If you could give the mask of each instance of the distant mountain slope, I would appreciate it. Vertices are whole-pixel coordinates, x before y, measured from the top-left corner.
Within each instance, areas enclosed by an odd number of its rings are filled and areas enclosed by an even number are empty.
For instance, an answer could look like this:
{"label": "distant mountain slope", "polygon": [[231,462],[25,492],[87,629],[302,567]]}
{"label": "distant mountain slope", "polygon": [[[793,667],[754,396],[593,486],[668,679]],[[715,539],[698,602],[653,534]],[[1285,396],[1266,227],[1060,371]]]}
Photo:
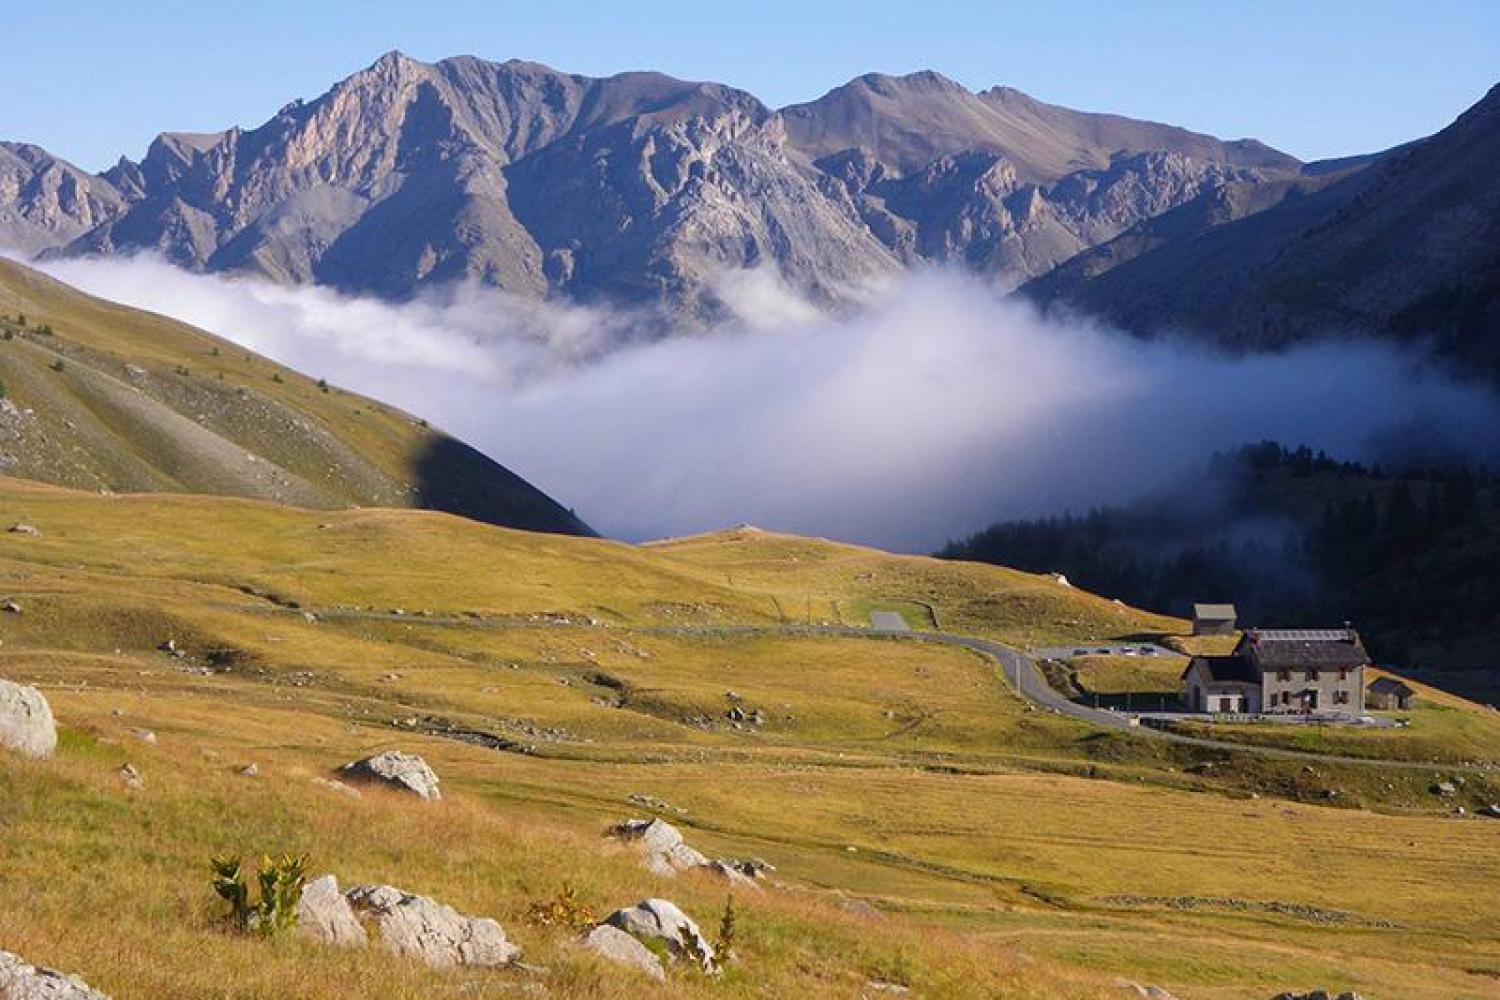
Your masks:
{"label": "distant mountain slope", "polygon": [[106,180],[91,175],[33,145],[0,141],[0,247],[32,253],[70,241],[119,215],[125,208],[126,198]]}
{"label": "distant mountain slope", "polygon": [[1320,189],[1291,193],[1266,211],[1225,215],[1224,224],[1193,227],[1180,239],[1162,239],[1148,251],[1108,267],[1109,244],[1029,286],[1027,292],[1046,302],[1065,302],[1136,331],[1183,330],[1246,348],[1274,347],[1322,333],[1373,332],[1427,339],[1451,354],[1500,371],[1500,173],[1500,90],[1499,86],[1447,128],[1427,140],[1410,144]]}
{"label": "distant mountain slope", "polygon": [[585,525],[539,491],[472,449],[387,406],[313,381],[199,330],[166,318],[93,298],[11,261],[0,262],[0,474],[113,492],[193,492],[257,498],[311,507],[376,506],[435,508],[511,527],[576,534],[589,532]]}
{"label": "distant mountain slope", "polygon": [[[89,182],[100,204],[91,212],[50,208],[51,228],[27,221],[24,246],[68,255],[154,250],[188,269],[257,273],[281,282],[323,284],[391,297],[407,296],[424,284],[469,278],[525,295],[663,303],[687,315],[711,315],[720,304],[712,284],[721,269],[764,266],[816,301],[841,301],[867,282],[907,265],[953,261],[1011,286],[1145,220],[1227,184],[1258,184],[1298,174],[1299,162],[1252,141],[1225,142],[1168,126],[1056,108],[1004,87],[976,94],[934,73],[862,77],[814,102],[776,111],[735,88],[637,72],[596,80],[531,63],[458,57],[428,65],[392,52],[311,102],[292,102],[259,128],[205,134],[164,133],[139,162],[127,160]],[[0,207],[18,215],[19,196],[5,195]]]}

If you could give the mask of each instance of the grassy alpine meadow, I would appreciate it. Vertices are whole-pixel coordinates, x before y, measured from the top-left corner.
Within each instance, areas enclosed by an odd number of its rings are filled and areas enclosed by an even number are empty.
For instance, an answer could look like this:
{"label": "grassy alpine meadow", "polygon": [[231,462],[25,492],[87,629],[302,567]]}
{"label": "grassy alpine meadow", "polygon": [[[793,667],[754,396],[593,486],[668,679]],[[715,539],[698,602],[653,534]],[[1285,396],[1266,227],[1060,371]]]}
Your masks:
{"label": "grassy alpine meadow", "polygon": [[[0,479],[0,522],[32,524],[40,535],[0,534],[0,595],[20,611],[0,614],[0,677],[41,688],[58,718],[62,743],[49,761],[0,755],[0,947],[81,976],[117,999],[160,998],[506,997],[539,992],[565,997],[878,997],[899,986],[920,997],[1125,998],[1124,981],[1162,987],[1181,1000],[1259,1000],[1288,989],[1355,989],[1371,1000],[1446,1000],[1500,996],[1500,824],[1471,814],[1495,790],[1488,773],[1259,756],[1099,731],[1020,701],[988,659],[965,650],[894,638],[800,635],[773,629],[812,620],[856,624],[872,610],[899,610],[911,627],[988,635],[1022,645],[1182,633],[1187,626],[1029,575],[746,530],[640,547],[504,531],[437,514],[385,510],[303,511],[242,500],[92,495]],[[307,854],[310,874],[395,885],[502,923],[526,964],[499,970],[433,970],[387,954],[235,934],[209,884],[211,855]],[[731,890],[709,874],[656,875],[602,831],[621,819],[655,814],[710,857],[762,858],[777,869],[760,889],[734,889],[734,960],[715,978],[673,964],[661,986],[583,951],[574,930],[533,920],[533,908],[569,888],[596,917],[651,896],[672,899],[715,937]],[[1422,686],[1409,728],[1384,731],[1365,757],[1492,761],[1500,744],[1490,710]],[[441,802],[366,787],[357,799],[325,783],[342,764],[388,748],[422,754],[442,779]],[[1125,685],[1155,664],[1109,662],[1097,671]],[[1429,794],[1435,779],[1464,776],[1456,801]],[[138,790],[120,779],[127,762],[142,775]]]}

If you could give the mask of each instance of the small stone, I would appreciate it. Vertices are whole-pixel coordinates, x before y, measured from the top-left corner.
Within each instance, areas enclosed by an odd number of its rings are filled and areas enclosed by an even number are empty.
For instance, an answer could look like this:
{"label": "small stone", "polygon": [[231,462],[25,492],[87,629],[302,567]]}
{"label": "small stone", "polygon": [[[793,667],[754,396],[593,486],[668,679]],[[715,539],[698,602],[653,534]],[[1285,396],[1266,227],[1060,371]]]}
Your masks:
{"label": "small stone", "polygon": [[46,698],[35,688],[0,680],[0,747],[30,758],[44,759],[52,756],[57,746],[57,735],[55,721]]}
{"label": "small stone", "polygon": [[653,940],[663,943],[673,958],[693,962],[712,974],[716,969],[714,949],[703,935],[697,924],[673,903],[662,899],[647,899],[632,907],[615,911],[603,922],[621,930],[642,941]]}
{"label": "small stone", "polygon": [[131,791],[139,791],[144,789],[145,785],[141,772],[131,763],[126,763],[120,767],[118,774],[125,787]]}
{"label": "small stone", "polygon": [[320,942],[340,947],[364,947],[368,942],[368,935],[345,896],[340,892],[335,876],[328,874],[309,882],[304,886],[297,908],[297,932]]}
{"label": "small stone", "polygon": [[252,762],[239,767],[236,772],[241,776],[254,778],[258,776],[260,772],[258,764]]}
{"label": "small stone", "polygon": [[19,603],[11,599],[7,599],[0,605],[0,609],[7,613],[12,614],[19,615],[23,613],[23,609]]}
{"label": "small stone", "polygon": [[345,765],[340,771],[346,778],[357,781],[380,783],[416,795],[424,800],[435,801],[440,799],[439,778],[420,756],[396,751],[386,751],[374,756]]}
{"label": "small stone", "polygon": [[652,979],[660,981],[665,980],[665,971],[660,958],[637,939],[619,928],[606,924],[601,924],[589,931],[582,940],[582,946],[603,958],[615,963],[635,968]]}
{"label": "small stone", "polygon": [[42,533],[38,528],[26,523],[19,522],[11,524],[7,533],[32,537],[40,537]]}
{"label": "small stone", "polygon": [[499,923],[489,918],[470,917],[432,899],[415,895],[387,885],[368,885],[349,889],[346,898],[356,913],[375,924],[383,946],[396,953],[417,959],[433,967],[472,966],[492,967],[510,964],[519,956],[519,949],[509,941]]}
{"label": "small stone", "polygon": [[142,742],[151,745],[156,745],[158,741],[157,735],[153,731],[144,729],[130,729],[131,735]]}
{"label": "small stone", "polygon": [[110,1000],[105,994],[90,987],[80,978],[51,969],[31,965],[12,953],[0,951],[0,1000]]}

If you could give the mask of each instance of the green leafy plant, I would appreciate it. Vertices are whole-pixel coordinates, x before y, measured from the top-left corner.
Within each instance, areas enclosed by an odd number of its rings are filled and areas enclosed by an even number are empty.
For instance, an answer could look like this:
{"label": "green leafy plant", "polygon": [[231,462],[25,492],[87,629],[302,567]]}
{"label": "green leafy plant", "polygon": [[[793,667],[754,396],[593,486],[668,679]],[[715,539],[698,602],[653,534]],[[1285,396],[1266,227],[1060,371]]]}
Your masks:
{"label": "green leafy plant", "polygon": [[237,857],[217,856],[209,860],[213,875],[212,884],[215,893],[230,905],[230,919],[241,932],[255,932],[268,937],[278,936],[296,925],[296,911],[306,879],[306,856],[283,855],[279,860],[263,855],[257,877],[259,899],[252,903],[241,860]]}
{"label": "green leafy plant", "polygon": [[330,389],[329,385],[325,379],[321,378],[317,382],[317,387],[324,393],[328,393]]}
{"label": "green leafy plant", "polygon": [[735,908],[733,894],[726,897],[726,903],[720,918],[718,932],[713,945],[715,962],[721,964],[728,962],[734,957],[733,947],[737,936],[738,924],[738,913]]}
{"label": "green leafy plant", "polygon": [[528,909],[528,917],[532,923],[542,926],[560,927],[580,932],[587,930],[598,922],[595,912],[587,903],[581,900],[575,886],[565,882],[558,893],[550,899],[532,904]]}
{"label": "green leafy plant", "polygon": [[51,369],[56,372],[61,372],[65,370],[65,363],[63,359],[59,358],[53,361],[50,365]]}

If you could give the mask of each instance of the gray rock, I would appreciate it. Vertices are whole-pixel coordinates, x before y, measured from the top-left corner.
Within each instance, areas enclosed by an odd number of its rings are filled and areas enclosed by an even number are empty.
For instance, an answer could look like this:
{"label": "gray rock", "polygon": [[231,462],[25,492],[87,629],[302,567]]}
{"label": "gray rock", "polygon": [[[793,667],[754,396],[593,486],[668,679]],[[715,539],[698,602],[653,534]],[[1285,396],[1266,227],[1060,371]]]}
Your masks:
{"label": "gray rock", "polygon": [[259,776],[260,770],[257,763],[251,762],[237,769],[237,773],[241,776],[246,777],[255,777]]}
{"label": "gray rock", "polygon": [[52,969],[35,966],[8,952],[0,951],[0,1000],[109,1000],[106,994],[91,988],[79,978]]}
{"label": "gray rock", "polygon": [[665,971],[659,957],[629,933],[607,924],[601,924],[589,931],[582,940],[583,947],[609,961],[635,968],[646,975],[659,981],[665,979]]}
{"label": "gray rock", "polygon": [[345,896],[357,915],[374,924],[382,945],[393,952],[419,960],[432,967],[474,966],[491,967],[507,965],[519,956],[519,948],[509,941],[499,923],[492,919],[467,916],[437,901],[385,885],[366,885],[350,889]]}
{"label": "gray rock", "polygon": [[57,743],[55,720],[44,696],[35,688],[0,680],[0,747],[33,758],[48,758],[54,753]]}
{"label": "gray rock", "polygon": [[130,791],[139,791],[144,789],[145,785],[144,779],[139,769],[130,763],[125,763],[119,769],[118,774],[124,786]]}
{"label": "gray rock", "polygon": [[1150,1000],[1176,1000],[1175,996],[1161,987],[1144,985],[1126,980],[1120,980],[1118,985],[1133,992],[1136,996]]}
{"label": "gray rock", "polygon": [[652,872],[669,878],[680,872],[709,865],[709,858],[686,844],[679,830],[660,818],[650,820],[632,819],[618,824],[609,831],[610,835],[624,841],[640,843],[644,851],[646,867]]}
{"label": "gray rock", "polygon": [[8,529],[8,533],[22,535],[32,537],[41,537],[40,530],[29,524],[17,522],[11,525]]}
{"label": "gray rock", "polygon": [[708,863],[704,868],[708,872],[719,877],[734,886],[760,891],[761,888],[756,879],[741,863],[727,859],[717,859]]}
{"label": "gray rock", "polygon": [[335,876],[329,874],[305,883],[297,908],[297,932],[320,942],[340,947],[364,947],[368,941],[368,936],[347,899],[340,891]]}
{"label": "gray rock", "polygon": [[1449,781],[1441,781],[1434,784],[1431,788],[1431,792],[1436,795],[1445,796],[1450,796],[1457,793],[1457,786],[1453,783]]}
{"label": "gray rock", "polygon": [[609,915],[603,923],[617,928],[642,941],[656,940],[663,942],[674,958],[699,964],[708,972],[717,971],[713,947],[703,935],[698,925],[672,902],[661,899],[647,899],[632,907],[620,909]]}
{"label": "gray rock", "polygon": [[421,756],[395,751],[387,751],[365,759],[345,765],[340,772],[347,780],[381,783],[416,795],[424,800],[435,801],[440,799],[439,778]]}

